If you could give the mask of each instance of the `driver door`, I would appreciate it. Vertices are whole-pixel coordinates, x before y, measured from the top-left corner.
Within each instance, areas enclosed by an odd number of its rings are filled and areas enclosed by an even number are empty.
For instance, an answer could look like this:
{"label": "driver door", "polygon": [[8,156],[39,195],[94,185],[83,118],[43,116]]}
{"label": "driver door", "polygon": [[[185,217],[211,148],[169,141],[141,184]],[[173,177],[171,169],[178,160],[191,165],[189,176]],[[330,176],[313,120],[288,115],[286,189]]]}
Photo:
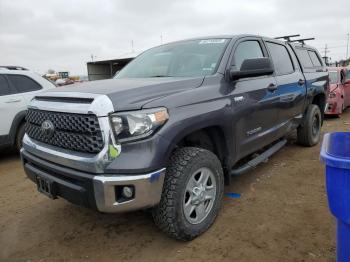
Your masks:
{"label": "driver door", "polygon": [[[274,75],[266,75],[264,76],[243,78],[232,82],[232,92],[231,96],[235,127],[236,148],[237,152],[240,156],[246,156],[258,150],[276,140],[275,133],[275,127],[277,123],[278,117],[276,110],[278,102],[278,97],[276,97],[275,92],[269,88],[277,85]],[[235,46],[232,59],[231,66],[239,69],[245,59],[268,57],[267,52],[260,38],[249,38],[241,41]]]}

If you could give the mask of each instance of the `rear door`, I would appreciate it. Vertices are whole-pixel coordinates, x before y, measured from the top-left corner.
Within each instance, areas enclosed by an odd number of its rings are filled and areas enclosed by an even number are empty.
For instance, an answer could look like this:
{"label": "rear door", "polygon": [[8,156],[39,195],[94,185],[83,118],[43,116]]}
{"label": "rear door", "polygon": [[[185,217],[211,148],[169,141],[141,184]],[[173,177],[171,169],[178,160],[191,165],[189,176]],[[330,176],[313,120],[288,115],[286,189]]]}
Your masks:
{"label": "rear door", "polygon": [[41,84],[40,84],[32,78],[26,75],[12,74],[8,74],[7,76],[10,83],[16,89],[18,93],[20,93],[23,99],[23,103],[26,105],[28,104],[34,95],[42,91],[43,88]]}
{"label": "rear door", "polygon": [[[316,93],[322,94],[322,93],[326,94],[329,84],[329,78],[327,70],[323,62],[320,57],[319,53],[313,49],[306,46],[298,46],[293,46],[298,59],[302,67],[302,71],[303,71],[306,82],[307,94],[307,100],[304,106],[304,112],[307,106],[311,103],[313,98]],[[322,115],[324,112],[325,102],[324,100],[323,110],[321,110]],[[318,58],[313,61],[311,57],[315,57]]]}
{"label": "rear door", "polygon": [[305,81],[304,77],[299,67],[295,56],[289,46],[277,41],[269,40],[264,42],[272,58],[275,70],[275,76],[278,87],[275,94],[278,98],[278,103],[277,107],[278,111],[278,121],[281,127],[280,132],[282,133],[291,128],[293,123],[294,118],[299,116],[303,110],[306,92]]}
{"label": "rear door", "polygon": [[[275,135],[275,126],[277,122],[276,107],[276,98],[274,93],[268,90],[268,86],[276,85],[275,79],[272,74],[264,76],[245,78],[230,82],[231,98],[233,108],[232,108],[234,117],[233,121],[235,128],[236,149],[239,156],[241,157],[252,153],[277,139]],[[239,69],[245,59],[268,57],[267,51],[260,38],[249,37],[240,40],[234,45],[230,66]]]}
{"label": "rear door", "polygon": [[6,75],[4,74],[0,74],[0,110],[1,114],[0,131],[0,136],[5,136],[9,135],[11,126],[14,118],[15,118],[16,114],[25,108],[25,103],[22,95],[18,93],[14,86],[10,84]]}

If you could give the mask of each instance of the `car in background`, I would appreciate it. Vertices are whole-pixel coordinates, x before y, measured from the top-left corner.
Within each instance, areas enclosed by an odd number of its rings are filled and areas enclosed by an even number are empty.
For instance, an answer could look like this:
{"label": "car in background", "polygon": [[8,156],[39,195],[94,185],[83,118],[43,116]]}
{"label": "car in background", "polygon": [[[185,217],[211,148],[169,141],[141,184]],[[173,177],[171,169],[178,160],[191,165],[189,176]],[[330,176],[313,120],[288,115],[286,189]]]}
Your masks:
{"label": "car in background", "polygon": [[40,92],[49,90],[55,88],[56,86],[48,80],[33,72],[22,67],[12,66],[0,66],[0,120],[1,118],[0,127],[0,148],[11,146],[15,147],[18,151],[22,146],[22,140],[25,132],[24,128],[27,105],[34,96]]}
{"label": "car in background", "polygon": [[55,83],[57,86],[61,86],[70,85],[75,83],[75,81],[69,78],[63,78],[65,79],[60,78],[56,80]]}
{"label": "car in background", "polygon": [[350,104],[350,80],[346,76],[350,74],[349,70],[343,67],[328,67],[330,83],[329,92],[325,114],[330,115],[335,115],[340,116],[346,107],[347,108]]}

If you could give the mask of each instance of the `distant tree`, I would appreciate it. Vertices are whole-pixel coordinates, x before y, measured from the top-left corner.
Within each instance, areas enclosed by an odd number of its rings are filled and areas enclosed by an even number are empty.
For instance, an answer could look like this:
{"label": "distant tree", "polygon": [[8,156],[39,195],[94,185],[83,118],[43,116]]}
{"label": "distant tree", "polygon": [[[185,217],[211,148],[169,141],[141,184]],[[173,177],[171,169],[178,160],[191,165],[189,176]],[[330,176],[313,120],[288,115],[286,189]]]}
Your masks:
{"label": "distant tree", "polygon": [[56,71],[52,69],[48,69],[47,72],[47,74],[54,74],[55,72]]}

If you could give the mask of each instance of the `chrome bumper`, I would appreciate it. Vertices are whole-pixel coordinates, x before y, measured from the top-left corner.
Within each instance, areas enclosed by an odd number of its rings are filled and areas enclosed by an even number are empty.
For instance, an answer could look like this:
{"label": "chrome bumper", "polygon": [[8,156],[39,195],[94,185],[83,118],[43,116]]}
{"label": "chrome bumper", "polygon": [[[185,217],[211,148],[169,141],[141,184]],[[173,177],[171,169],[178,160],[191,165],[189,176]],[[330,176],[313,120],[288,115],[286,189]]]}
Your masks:
{"label": "chrome bumper", "polygon": [[[107,213],[128,211],[148,208],[157,205],[161,198],[162,190],[165,174],[165,168],[148,174],[138,175],[130,175],[100,176],[94,176],[93,179],[94,192],[97,209],[102,212],[107,212]],[[134,186],[134,196],[132,199],[125,201],[119,201],[116,196],[116,186]]]}

